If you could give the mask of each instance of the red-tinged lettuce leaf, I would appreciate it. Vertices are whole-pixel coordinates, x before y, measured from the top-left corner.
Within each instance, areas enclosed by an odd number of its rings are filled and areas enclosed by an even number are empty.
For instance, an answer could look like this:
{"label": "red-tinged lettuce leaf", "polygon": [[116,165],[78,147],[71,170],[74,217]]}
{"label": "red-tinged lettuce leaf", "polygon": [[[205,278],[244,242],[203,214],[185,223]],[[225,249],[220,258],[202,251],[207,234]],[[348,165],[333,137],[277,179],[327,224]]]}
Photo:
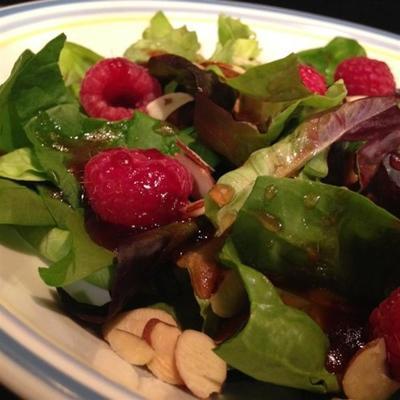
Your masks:
{"label": "red-tinged lettuce leaf", "polygon": [[[392,105],[388,109],[365,121],[364,121],[346,133],[341,140],[345,141],[359,141],[372,140],[381,138],[400,126],[400,110],[398,104],[398,100],[394,97],[384,97],[385,101]],[[365,101],[365,99],[355,100],[355,102]]]}
{"label": "red-tinged lettuce leaf", "polygon": [[235,165],[241,165],[246,161],[252,152],[267,145],[267,136],[259,132],[257,128],[248,123],[234,120],[232,114],[216,104],[205,96],[200,94],[196,96],[195,103],[194,124],[197,132],[201,140],[214,151],[224,156]]}
{"label": "red-tinged lettuce leaf", "polygon": [[[330,88],[325,96],[310,94],[301,99],[284,102],[266,102],[247,96],[241,97],[239,114],[237,116],[239,120],[235,120],[232,115],[202,95],[197,95],[195,103],[194,123],[199,136],[206,145],[236,165],[242,165],[254,151],[272,144],[282,135],[289,132],[294,121],[298,124],[312,115],[340,105],[347,94],[343,84],[337,83]],[[265,128],[265,132],[261,134],[259,130]],[[255,123],[257,127],[247,122],[248,121]]]}
{"label": "red-tinged lettuce leaf", "polygon": [[359,185],[361,190],[365,190],[377,171],[383,160],[387,154],[394,152],[400,147],[400,110],[394,97],[393,100],[393,106],[386,111],[365,122],[354,129],[348,132],[343,136],[342,140],[347,141],[360,141],[367,142],[356,151],[356,161],[358,173]]}
{"label": "red-tinged lettuce leaf", "polygon": [[400,145],[400,124],[399,127],[395,130],[383,137],[368,141],[357,153],[357,163],[359,175],[359,181],[361,190],[366,188],[376,173],[385,156],[399,149]]}
{"label": "red-tinged lettuce leaf", "polygon": [[226,230],[234,221],[238,212],[244,203],[257,177],[262,175],[279,177],[294,176],[301,170],[308,161],[340,139],[350,130],[370,119],[390,109],[393,105],[393,98],[366,98],[359,101],[345,104],[335,110],[318,115],[302,123],[290,134],[280,141],[269,147],[255,151],[243,165],[237,169],[229,172],[221,177],[218,181],[219,184],[227,185],[233,189],[234,195],[229,203],[220,207],[208,196],[206,202],[206,213],[217,227],[220,233]]}
{"label": "red-tinged lettuce leaf", "polygon": [[166,54],[157,56],[151,58],[148,63],[148,67],[151,74],[163,82],[167,83],[171,81],[177,81],[179,90],[185,91],[193,95],[200,93],[209,98],[214,102],[227,110],[231,110],[236,99],[235,91],[230,87],[221,81],[219,77],[214,72],[201,69],[186,59],[177,55]]}
{"label": "red-tinged lettuce leaf", "polygon": [[[369,186],[385,158],[392,153],[396,153],[400,145],[400,110],[397,104],[397,100],[394,97],[385,101],[392,101],[392,106],[385,111],[368,120],[358,125],[343,135],[339,143],[332,147],[329,154],[329,174],[326,181],[338,185],[343,185],[355,190],[359,190],[365,193],[370,191]],[[393,185],[382,184],[382,191],[386,190]],[[374,191],[377,196],[372,196],[372,198],[381,197],[381,194],[376,193],[376,181]]]}
{"label": "red-tinged lettuce leaf", "polygon": [[261,132],[265,132],[267,144],[270,145],[289,132],[294,127],[313,115],[341,105],[346,96],[347,92],[343,82],[339,81],[330,87],[324,95],[314,94],[309,94],[303,98],[289,101],[265,101],[247,96],[241,96],[239,105],[239,109],[236,115],[237,119],[251,122],[257,126]]}

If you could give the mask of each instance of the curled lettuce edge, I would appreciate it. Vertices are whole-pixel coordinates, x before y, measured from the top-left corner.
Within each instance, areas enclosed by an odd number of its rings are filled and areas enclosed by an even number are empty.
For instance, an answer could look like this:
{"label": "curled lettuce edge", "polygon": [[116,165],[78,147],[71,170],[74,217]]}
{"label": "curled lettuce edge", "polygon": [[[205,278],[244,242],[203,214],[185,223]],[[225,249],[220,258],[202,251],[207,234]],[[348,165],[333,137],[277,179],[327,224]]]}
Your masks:
{"label": "curled lettuce edge", "polygon": [[208,195],[206,199],[206,214],[218,229],[217,234],[220,235],[229,228],[235,220],[238,212],[246,200],[252,188],[257,177],[263,175],[279,177],[293,176],[301,170],[307,162],[341,138],[348,131],[369,119],[384,112],[396,104],[396,99],[392,97],[371,97],[344,104],[335,110],[315,116],[299,125],[294,131],[283,139],[271,146],[255,151],[241,167],[227,173],[220,178],[217,183],[227,185],[233,188],[234,195],[231,201],[220,208]]}

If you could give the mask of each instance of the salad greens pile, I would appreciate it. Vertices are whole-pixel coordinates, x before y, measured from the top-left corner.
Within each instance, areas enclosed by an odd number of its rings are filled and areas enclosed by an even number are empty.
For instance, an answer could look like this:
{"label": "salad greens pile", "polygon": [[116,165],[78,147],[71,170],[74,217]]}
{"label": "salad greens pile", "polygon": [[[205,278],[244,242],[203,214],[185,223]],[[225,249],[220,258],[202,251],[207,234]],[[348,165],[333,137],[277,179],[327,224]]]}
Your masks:
{"label": "salad greens pile", "polygon": [[[333,82],[335,67],[345,58],[367,54],[356,40],[336,37],[324,47],[290,54],[282,59],[262,64],[257,59],[261,49],[254,33],[239,20],[222,15],[218,18],[218,42],[211,58],[205,59],[200,53],[200,44],[195,33],[184,27],[175,29],[162,12],[157,12],[141,38],[127,49],[124,56],[133,61],[145,65],[164,87],[164,93],[185,92],[194,96],[194,102],[184,118],[178,114],[175,121],[160,121],[138,110],[131,119],[114,122],[92,118],[85,114],[79,102],[80,84],[87,70],[103,57],[80,45],[68,42],[62,33],[35,54],[28,49],[19,57],[9,77],[0,88],[0,243],[39,255],[47,266],[38,270],[46,285],[57,287],[69,311],[86,320],[104,321],[125,308],[158,304],[173,311],[183,326],[214,331],[224,322],[212,310],[209,298],[193,293],[197,274],[175,266],[176,254],[204,237],[222,236],[224,243],[217,255],[221,270],[232,269],[237,273],[246,295],[244,323],[217,347],[216,352],[233,368],[256,380],[250,383],[250,390],[259,390],[263,399],[303,398],[322,399],[324,393],[341,391],[337,377],[326,369],[326,357],[330,344],[327,332],[305,312],[284,303],[277,288],[328,289],[346,300],[369,310],[400,283],[400,226],[398,201],[399,189],[387,166],[388,157],[400,146],[400,114],[398,98],[377,96],[346,103],[346,87],[342,81]],[[169,156],[181,152],[177,142],[183,142],[213,168],[217,183],[205,199],[205,216],[171,224],[129,237],[110,250],[93,238],[87,226],[88,209],[79,176],[89,158],[104,149],[119,147],[147,149],[154,148]],[[302,64],[311,65],[324,75],[329,86],[325,95],[311,93],[301,81],[298,67]],[[236,398],[249,379],[228,381],[227,391],[221,398]],[[82,283],[102,289],[108,295],[100,301],[91,300]],[[349,184],[348,157],[358,177]],[[89,315],[98,305],[95,319]],[[303,391],[319,393],[316,397]]]}

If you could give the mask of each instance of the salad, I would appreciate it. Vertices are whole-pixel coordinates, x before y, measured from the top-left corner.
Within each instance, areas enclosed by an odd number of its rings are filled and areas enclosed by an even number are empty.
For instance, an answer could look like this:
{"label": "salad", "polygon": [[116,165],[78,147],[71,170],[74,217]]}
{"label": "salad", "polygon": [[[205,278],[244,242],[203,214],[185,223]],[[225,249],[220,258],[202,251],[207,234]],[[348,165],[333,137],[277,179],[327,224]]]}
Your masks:
{"label": "salad", "polygon": [[398,398],[400,386],[400,252],[400,102],[394,77],[385,62],[369,58],[361,43],[349,38],[335,37],[323,47],[305,50],[268,63],[258,60],[261,48],[252,30],[240,20],[220,14],[218,21],[218,42],[210,59],[202,57],[196,34],[185,27],[174,28],[161,11],[155,14],[140,40],[133,43],[121,57],[106,58],[59,35],[35,54],[28,49],[19,57],[8,79],[0,87],[0,242],[36,252],[44,261],[38,272],[45,284],[57,288],[61,306],[74,318],[91,326],[126,362],[147,367],[159,380],[185,387],[198,398],[239,399],[321,399],[386,400]]}

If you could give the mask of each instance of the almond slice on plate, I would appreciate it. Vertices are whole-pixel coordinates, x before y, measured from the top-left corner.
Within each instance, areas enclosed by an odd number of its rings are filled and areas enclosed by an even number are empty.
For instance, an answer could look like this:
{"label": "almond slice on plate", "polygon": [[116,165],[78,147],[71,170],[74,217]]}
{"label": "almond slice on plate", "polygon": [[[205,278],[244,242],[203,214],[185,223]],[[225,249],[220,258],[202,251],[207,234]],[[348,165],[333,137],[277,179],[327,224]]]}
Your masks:
{"label": "almond slice on plate", "polygon": [[175,353],[176,365],[183,382],[194,395],[200,398],[208,398],[211,394],[220,392],[222,385],[226,378],[227,372],[227,365],[213,350],[216,346],[213,340],[208,336],[203,333],[192,330],[185,330],[179,337],[177,341]]}
{"label": "almond slice on plate", "polygon": [[113,329],[108,333],[107,338],[111,348],[123,359],[129,363],[135,365],[145,365],[151,361],[155,354],[153,349],[146,341],[141,338],[127,332],[117,329]]}
{"label": "almond slice on plate", "polygon": [[178,338],[181,334],[180,329],[175,326],[170,325],[152,318],[144,329],[145,339],[151,346],[154,349],[155,355],[147,365],[148,369],[158,378],[167,383],[179,385],[183,383],[183,382],[177,369],[175,359],[175,349]]}
{"label": "almond slice on plate", "polygon": [[353,400],[387,400],[394,392],[400,388],[400,383],[393,380],[388,376],[388,367],[386,361],[386,348],[384,338],[379,338],[369,343],[357,352],[350,361],[347,369],[344,375],[342,385],[345,393],[347,397]]}
{"label": "almond slice on plate", "polygon": [[103,327],[103,334],[106,340],[108,333],[114,329],[125,331],[135,335],[141,338],[143,333],[143,330],[148,321],[152,319],[157,319],[170,325],[177,326],[175,319],[167,312],[159,309],[148,307],[150,308],[140,308],[130,311],[122,313]]}

